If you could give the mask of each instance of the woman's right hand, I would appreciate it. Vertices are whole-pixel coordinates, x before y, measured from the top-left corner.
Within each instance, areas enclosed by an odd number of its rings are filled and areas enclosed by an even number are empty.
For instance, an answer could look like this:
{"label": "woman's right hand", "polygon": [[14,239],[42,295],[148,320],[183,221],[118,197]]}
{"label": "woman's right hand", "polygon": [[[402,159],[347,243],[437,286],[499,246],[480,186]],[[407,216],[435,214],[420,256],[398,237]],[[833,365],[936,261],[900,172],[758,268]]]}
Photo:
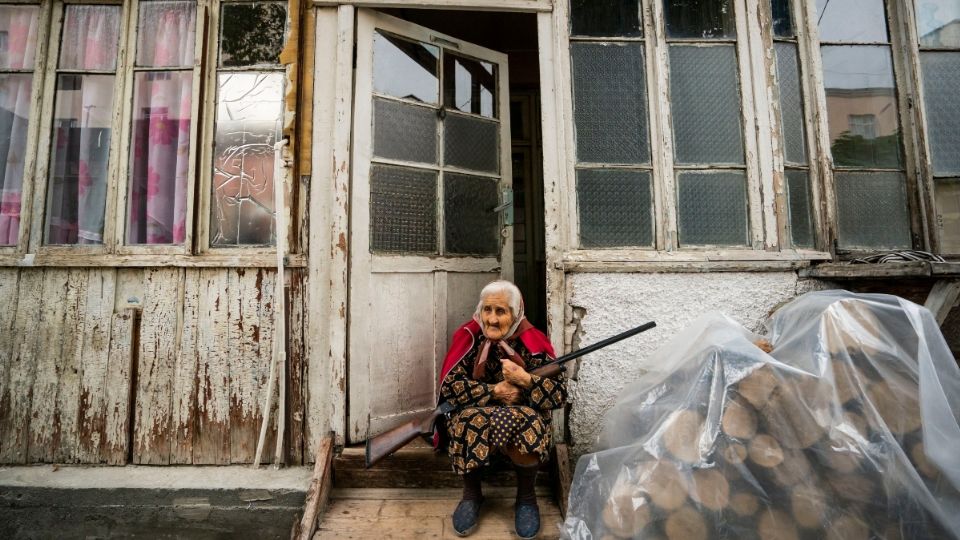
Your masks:
{"label": "woman's right hand", "polygon": [[505,381],[501,381],[494,386],[493,391],[493,395],[496,400],[504,404],[515,404],[520,402],[522,396],[522,392],[517,386]]}

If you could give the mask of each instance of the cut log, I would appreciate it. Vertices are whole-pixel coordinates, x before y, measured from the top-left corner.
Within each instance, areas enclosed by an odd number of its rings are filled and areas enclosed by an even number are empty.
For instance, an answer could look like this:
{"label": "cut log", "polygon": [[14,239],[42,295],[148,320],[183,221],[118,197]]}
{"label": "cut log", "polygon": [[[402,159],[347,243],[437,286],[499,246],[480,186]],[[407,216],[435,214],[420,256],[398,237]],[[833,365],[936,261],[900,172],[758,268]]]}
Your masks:
{"label": "cut log", "polygon": [[729,436],[744,440],[749,440],[756,434],[757,426],[757,419],[756,414],[751,406],[747,403],[735,399],[727,401],[721,421],[722,430]]}
{"label": "cut log", "polygon": [[844,414],[844,423],[850,425],[856,433],[865,439],[867,439],[869,432],[869,426],[865,418],[861,414],[847,410]]}
{"label": "cut log", "polygon": [[770,353],[774,348],[770,341],[763,338],[761,338],[754,341],[753,344],[766,353]]}
{"label": "cut log", "polygon": [[663,441],[670,453],[679,460],[685,463],[693,463],[699,461],[700,454],[699,449],[699,440],[703,430],[704,418],[695,411],[688,409],[672,413],[666,422],[667,426],[663,435]]}
{"label": "cut log", "polygon": [[940,473],[938,468],[931,462],[930,462],[925,453],[924,445],[922,442],[918,442],[911,447],[909,453],[912,462],[917,470],[924,476],[930,479],[936,479]]}
{"label": "cut log", "polygon": [[783,460],[784,455],[781,447],[777,440],[766,434],[762,434],[753,438],[749,444],[748,451],[751,461],[762,467],[769,468],[773,468],[780,464]]}
{"label": "cut log", "polygon": [[851,515],[844,515],[830,521],[827,525],[827,532],[826,536],[827,540],[867,540],[870,535],[869,527],[860,519]]}
{"label": "cut log", "polygon": [[765,405],[770,396],[779,384],[779,379],[769,365],[763,365],[752,372],[741,380],[737,385],[736,390],[745,400],[755,408],[759,409]]}
{"label": "cut log", "polygon": [[747,448],[742,444],[734,442],[724,446],[721,451],[721,455],[726,462],[732,465],[741,465],[747,457]]}
{"label": "cut log", "polygon": [[654,504],[663,510],[670,511],[680,508],[686,500],[687,496],[686,483],[674,465],[666,460],[647,462],[638,466],[635,477],[637,484],[643,486]]}
{"label": "cut log", "polygon": [[821,462],[830,468],[841,473],[851,473],[859,469],[863,457],[859,446],[849,437],[840,432],[836,432],[832,434],[831,438],[824,442],[818,449],[817,455]]}
{"label": "cut log", "polygon": [[868,390],[868,396],[871,403],[892,433],[902,435],[919,429],[921,425],[921,418],[918,400],[918,387],[916,383],[900,377],[894,379],[890,379],[871,385]]}
{"label": "cut log", "polygon": [[632,481],[618,482],[614,487],[602,511],[603,522],[609,532],[621,538],[632,538],[637,537],[650,521],[650,504],[643,495],[640,487],[636,482]]}
{"label": "cut log", "polygon": [[693,471],[690,486],[690,495],[692,499],[707,508],[714,511],[719,511],[725,508],[729,502],[729,483],[722,473],[715,469],[700,469]]}
{"label": "cut log", "polygon": [[[780,385],[767,401],[759,413],[767,432],[775,438],[784,447],[794,449],[807,448],[822,438],[825,433],[824,426],[817,417],[826,415],[819,408],[819,399],[814,402],[808,402],[798,397],[796,391],[786,385]],[[823,424],[828,424],[824,419]]]}
{"label": "cut log", "polygon": [[668,540],[706,540],[708,536],[708,531],[707,524],[703,516],[698,512],[689,506],[685,506],[669,514],[665,524],[665,530]]}
{"label": "cut log", "polygon": [[759,502],[757,497],[750,493],[744,492],[740,492],[734,494],[731,498],[730,503],[730,507],[738,516],[747,517],[753,515],[759,508]]}
{"label": "cut log", "polygon": [[809,528],[820,527],[823,523],[826,516],[828,505],[828,499],[825,493],[820,489],[812,485],[799,485],[790,494],[791,509],[794,520],[802,527]]}
{"label": "cut log", "polygon": [[785,488],[791,488],[796,485],[807,482],[808,483],[815,480],[815,473],[808,459],[803,451],[795,450],[786,450],[783,455],[783,462],[772,470],[773,478],[776,483]]}
{"label": "cut log", "polygon": [[872,501],[877,488],[876,484],[864,474],[830,474],[825,477],[836,495],[840,498],[850,502],[859,503],[869,503]]}
{"label": "cut log", "polygon": [[770,509],[765,511],[761,512],[757,526],[757,532],[761,540],[798,540],[798,535],[795,524],[788,514],[782,511],[774,509]]}
{"label": "cut log", "polygon": [[864,390],[869,383],[869,379],[853,364],[844,360],[837,360],[832,363],[832,367],[835,391],[840,404],[844,404],[852,401],[858,401],[862,399]]}

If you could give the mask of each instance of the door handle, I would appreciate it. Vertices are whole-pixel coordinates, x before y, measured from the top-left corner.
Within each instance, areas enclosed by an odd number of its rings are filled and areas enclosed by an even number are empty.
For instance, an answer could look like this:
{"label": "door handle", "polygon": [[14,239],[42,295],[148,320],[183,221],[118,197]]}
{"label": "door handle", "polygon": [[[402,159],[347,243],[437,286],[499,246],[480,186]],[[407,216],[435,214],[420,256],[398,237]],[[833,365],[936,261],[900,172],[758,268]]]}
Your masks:
{"label": "door handle", "polygon": [[503,187],[501,190],[501,199],[502,203],[492,209],[492,212],[497,213],[503,213],[503,227],[512,226],[514,222],[513,191],[511,187]]}

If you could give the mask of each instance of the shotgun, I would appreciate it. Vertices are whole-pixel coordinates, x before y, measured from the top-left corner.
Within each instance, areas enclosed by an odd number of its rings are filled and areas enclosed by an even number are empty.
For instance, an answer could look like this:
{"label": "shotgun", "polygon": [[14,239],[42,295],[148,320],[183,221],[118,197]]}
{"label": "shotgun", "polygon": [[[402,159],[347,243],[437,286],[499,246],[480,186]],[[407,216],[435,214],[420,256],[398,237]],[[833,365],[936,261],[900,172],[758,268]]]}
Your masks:
{"label": "shotgun", "polygon": [[[420,436],[429,442],[432,438],[434,432],[435,424],[440,416],[448,414],[455,410],[456,406],[452,403],[445,401],[428,414],[419,419],[414,419],[367,440],[365,456],[365,467],[369,468],[382,459],[388,456]],[[568,362],[617,342],[655,327],[656,323],[651,321],[568,354],[530,371],[531,374],[543,377],[554,377],[565,370],[564,364]]]}

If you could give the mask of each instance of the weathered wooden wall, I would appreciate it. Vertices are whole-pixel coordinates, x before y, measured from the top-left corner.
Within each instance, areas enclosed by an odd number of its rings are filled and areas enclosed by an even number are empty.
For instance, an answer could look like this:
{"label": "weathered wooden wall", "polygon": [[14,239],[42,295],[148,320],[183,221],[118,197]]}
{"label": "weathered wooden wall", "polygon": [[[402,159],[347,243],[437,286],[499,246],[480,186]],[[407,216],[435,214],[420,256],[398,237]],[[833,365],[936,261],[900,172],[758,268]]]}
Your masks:
{"label": "weathered wooden wall", "polygon": [[[231,268],[0,268],[0,463],[217,464],[253,462],[275,338],[274,270]],[[304,434],[304,381],[305,272],[296,268],[287,272],[287,346],[288,370],[286,434],[287,463],[302,463]],[[264,457],[270,461],[276,437],[276,398]]]}

